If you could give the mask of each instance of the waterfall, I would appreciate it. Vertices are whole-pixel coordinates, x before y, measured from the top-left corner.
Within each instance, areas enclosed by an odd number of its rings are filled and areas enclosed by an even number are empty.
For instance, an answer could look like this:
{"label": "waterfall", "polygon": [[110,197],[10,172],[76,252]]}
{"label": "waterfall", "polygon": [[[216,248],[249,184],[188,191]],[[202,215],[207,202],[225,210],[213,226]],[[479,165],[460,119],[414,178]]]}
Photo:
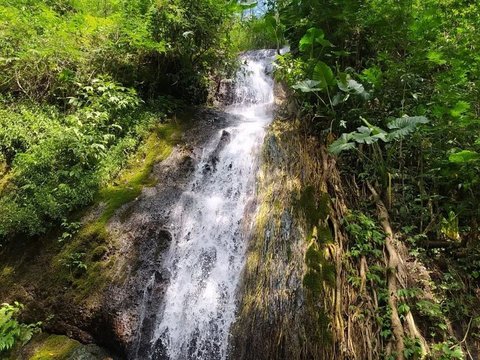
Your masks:
{"label": "waterfall", "polygon": [[164,300],[159,312],[152,342],[152,359],[185,360],[191,359],[214,360],[227,358],[230,328],[235,319],[236,309],[236,294],[245,260],[246,235],[249,226],[246,215],[254,198],[257,160],[264,137],[266,127],[272,119],[273,99],[273,81],[270,75],[275,52],[271,50],[260,50],[246,53],[239,58],[242,64],[236,78],[234,92],[235,102],[225,110],[237,119],[228,127],[220,131],[217,135],[203,150],[203,154],[188,190],[183,193],[171,219],[171,229],[173,237],[165,265],[170,277]]}

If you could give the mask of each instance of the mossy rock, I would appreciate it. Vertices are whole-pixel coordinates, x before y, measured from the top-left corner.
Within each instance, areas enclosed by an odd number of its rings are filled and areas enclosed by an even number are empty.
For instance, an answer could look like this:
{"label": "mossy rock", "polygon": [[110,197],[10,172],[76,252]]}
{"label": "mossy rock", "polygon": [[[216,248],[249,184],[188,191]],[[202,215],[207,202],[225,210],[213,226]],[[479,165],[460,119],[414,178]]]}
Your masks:
{"label": "mossy rock", "polygon": [[106,351],[95,345],[84,345],[77,341],[69,338],[63,335],[52,335],[44,333],[36,336],[26,345],[23,348],[19,349],[9,357],[9,360],[95,360],[103,360],[112,359]]}
{"label": "mossy rock", "polygon": [[317,247],[312,243],[308,248],[305,255],[305,262],[308,267],[308,268],[313,269],[317,271],[320,271],[320,267],[324,259],[321,253]]}
{"label": "mossy rock", "polygon": [[73,352],[82,344],[65,336],[57,335],[50,335],[42,342],[35,348],[34,352],[30,358],[29,356],[29,360],[65,360],[69,359]]}
{"label": "mossy rock", "polygon": [[309,270],[305,275],[303,279],[303,284],[305,288],[311,291],[312,291],[313,295],[316,297],[320,295],[322,290],[322,277],[320,273],[314,270]]}

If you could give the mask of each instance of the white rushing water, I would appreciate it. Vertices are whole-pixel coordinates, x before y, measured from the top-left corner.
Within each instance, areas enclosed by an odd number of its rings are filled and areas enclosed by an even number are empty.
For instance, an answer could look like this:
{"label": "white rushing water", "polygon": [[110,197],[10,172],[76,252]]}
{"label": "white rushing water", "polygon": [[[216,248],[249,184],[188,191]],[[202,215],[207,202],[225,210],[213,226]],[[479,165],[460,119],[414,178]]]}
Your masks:
{"label": "white rushing water", "polygon": [[235,83],[235,102],[225,110],[239,118],[231,126],[220,131],[215,139],[204,149],[201,161],[188,191],[184,192],[172,218],[173,239],[166,266],[171,276],[152,344],[161,342],[164,354],[168,359],[175,360],[199,359],[206,360],[226,359],[230,328],[235,319],[236,307],[236,292],[244,265],[246,245],[245,229],[250,225],[245,221],[248,205],[254,198],[255,178],[259,153],[264,138],[266,125],[272,120],[273,97],[273,81],[269,74],[274,56],[274,51],[262,50],[248,53],[241,57],[242,65]]}

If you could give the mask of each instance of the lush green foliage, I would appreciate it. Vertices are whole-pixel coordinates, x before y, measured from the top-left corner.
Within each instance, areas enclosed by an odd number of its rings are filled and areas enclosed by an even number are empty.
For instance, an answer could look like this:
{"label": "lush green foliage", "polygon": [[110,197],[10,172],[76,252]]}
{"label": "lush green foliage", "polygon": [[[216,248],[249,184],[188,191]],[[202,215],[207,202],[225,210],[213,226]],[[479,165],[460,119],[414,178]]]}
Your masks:
{"label": "lush green foliage", "polygon": [[375,222],[371,218],[360,212],[353,212],[344,219],[344,226],[354,243],[354,244],[350,250],[349,255],[353,257],[368,256],[375,258],[382,258],[382,250],[385,240],[385,234],[380,230]]}
{"label": "lush green foliage", "polygon": [[268,13],[261,17],[249,17],[235,23],[230,34],[233,45],[236,51],[243,51],[247,50],[271,48],[280,49],[284,43],[283,29],[278,16],[272,13]]}
{"label": "lush green foliage", "polygon": [[[396,180],[394,186],[413,188],[410,196],[416,197],[407,212],[416,212],[424,227],[432,218],[412,206],[418,202],[424,204],[432,198],[433,213],[437,219],[445,218],[452,209],[458,216],[466,237],[475,238],[478,207],[472,199],[478,197],[480,189],[477,182],[479,157],[476,131],[479,119],[478,98],[478,84],[480,71],[475,50],[480,44],[474,30],[478,27],[478,8],[470,2],[430,1],[370,1],[365,2],[351,1],[338,2],[292,1],[278,1],[277,10],[292,48],[292,53],[281,58],[278,77],[296,90],[303,104],[303,112],[312,119],[311,126],[319,131],[327,129],[339,136],[343,132],[364,126],[366,121],[372,125],[345,136],[335,144],[336,152],[343,149],[337,146],[342,142],[344,149],[354,147],[345,137],[372,137],[375,128],[382,129],[390,126],[394,118],[421,116],[430,120],[430,126],[422,126],[422,132],[405,137],[406,133],[401,134],[401,144],[394,143],[382,145],[384,176],[391,175]],[[372,151],[363,146],[362,151],[367,155],[372,155]],[[420,174],[420,190],[416,174]],[[379,179],[383,185],[386,179]]]}
{"label": "lush green foliage", "polygon": [[[378,188],[391,216],[393,225],[409,230],[413,256],[419,256],[427,265],[449,277],[450,281],[436,280],[436,292],[444,302],[436,307],[436,317],[423,313],[425,317],[442,325],[445,316],[462,324],[465,330],[469,319],[478,324],[478,284],[480,257],[479,199],[480,195],[480,144],[478,132],[480,121],[479,93],[480,83],[479,39],[480,11],[477,3],[472,1],[428,0],[377,0],[357,1],[278,0],[271,7],[278,15],[279,22],[292,49],[291,53],[279,58],[276,77],[285,83],[294,94],[307,130],[326,139],[332,153],[337,155],[348,184],[354,189],[368,189],[367,184]],[[461,358],[461,346],[449,343],[437,326],[432,327],[433,341],[441,340],[433,352],[437,358]],[[405,358],[418,357],[418,345],[414,339],[405,339]],[[358,231],[347,222],[347,229],[355,240],[354,250],[365,244],[365,236],[355,236]],[[478,340],[478,325],[473,325],[469,335]],[[427,308],[401,303],[421,313]]]}
{"label": "lush green foliage", "polygon": [[207,0],[195,1],[179,0],[164,2],[149,0],[66,1],[15,0],[0,3],[0,241],[14,237],[43,234],[53,224],[63,222],[74,211],[92,202],[101,187],[105,187],[119,172],[139,145],[178,104],[171,95],[191,103],[202,103],[206,101],[212,78],[231,68],[233,55],[229,33],[237,14],[245,8],[229,0],[219,1]]}
{"label": "lush green foliage", "polygon": [[0,306],[0,355],[10,349],[18,343],[20,344],[24,344],[30,340],[34,333],[38,332],[39,330],[40,323],[27,325],[19,322],[17,319],[18,314],[23,309],[23,305],[16,302],[12,305],[5,303]]}

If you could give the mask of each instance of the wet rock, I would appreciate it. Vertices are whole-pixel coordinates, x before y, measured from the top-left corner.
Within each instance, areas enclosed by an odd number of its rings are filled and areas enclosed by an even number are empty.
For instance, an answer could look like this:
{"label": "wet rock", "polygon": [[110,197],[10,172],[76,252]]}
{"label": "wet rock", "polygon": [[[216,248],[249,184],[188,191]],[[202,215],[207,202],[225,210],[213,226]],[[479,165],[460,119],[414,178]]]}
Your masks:
{"label": "wet rock", "polygon": [[224,130],[223,130],[222,134],[218,143],[215,149],[212,153],[207,162],[203,167],[203,173],[205,174],[211,172],[215,172],[216,170],[216,166],[219,161],[219,155],[223,148],[229,143],[231,139],[231,135],[228,131]]}
{"label": "wet rock", "polygon": [[215,104],[218,105],[229,105],[233,103],[234,101],[234,92],[235,84],[234,80],[230,79],[226,79],[222,80],[218,83],[214,98],[215,98]]}

